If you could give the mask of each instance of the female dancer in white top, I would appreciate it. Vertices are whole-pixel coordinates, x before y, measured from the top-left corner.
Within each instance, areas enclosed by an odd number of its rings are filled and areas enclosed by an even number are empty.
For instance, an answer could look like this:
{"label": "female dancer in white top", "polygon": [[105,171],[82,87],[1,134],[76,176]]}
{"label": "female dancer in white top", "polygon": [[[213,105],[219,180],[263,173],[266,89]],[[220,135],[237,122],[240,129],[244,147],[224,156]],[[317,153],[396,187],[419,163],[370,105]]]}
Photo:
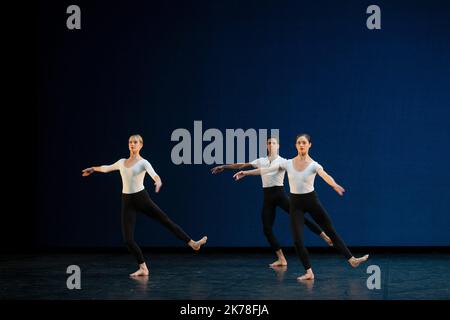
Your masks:
{"label": "female dancer in white top", "polygon": [[141,157],[140,152],[143,146],[143,140],[141,136],[136,134],[129,137],[129,147],[130,155],[128,159],[121,159],[112,165],[91,167],[83,170],[81,175],[88,176],[95,172],[101,172],[105,173],[117,170],[119,170],[121,175],[123,185],[122,194],[122,232],[124,240],[129,250],[134,256],[140,268],[129,276],[148,276],[149,272],[143,255],[141,250],[134,240],[134,233],[136,217],[136,212],[142,212],[152,218],[157,220],[194,250],[198,250],[207,240],[206,236],[198,241],[194,241],[157,206],[150,198],[144,187],[143,181],[146,173],[150,175],[154,181],[155,188],[155,192],[158,193],[162,185],[162,181],[149,162]]}
{"label": "female dancer in white top", "polygon": [[309,259],[307,250],[304,244],[303,239],[304,212],[309,212],[314,220],[324,231],[331,239],[336,249],[345,256],[352,267],[356,267],[361,263],[368,259],[368,255],[356,259],[351,253],[343,241],[336,232],[327,213],[321,204],[317,195],[314,189],[314,179],[316,174],[323,178],[341,197],[345,191],[331,176],[326,173],[322,166],[312,159],[308,153],[311,146],[311,137],[307,134],[301,134],[296,137],[296,146],[298,153],[296,157],[279,164],[266,168],[238,172],[233,177],[238,180],[248,175],[260,175],[281,170],[287,170],[290,188],[290,213],[291,225],[296,251],[306,271],[305,275],[296,278],[300,280],[313,280],[314,276]]}

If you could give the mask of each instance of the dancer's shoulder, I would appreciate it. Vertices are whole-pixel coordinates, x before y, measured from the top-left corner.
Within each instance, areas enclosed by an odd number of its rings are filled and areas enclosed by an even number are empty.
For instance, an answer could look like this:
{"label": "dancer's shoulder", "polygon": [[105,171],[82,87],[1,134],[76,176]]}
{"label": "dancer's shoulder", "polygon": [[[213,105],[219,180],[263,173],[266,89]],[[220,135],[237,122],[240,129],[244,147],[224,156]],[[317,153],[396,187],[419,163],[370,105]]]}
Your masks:
{"label": "dancer's shoulder", "polygon": [[279,161],[278,162],[279,167],[283,169],[287,170],[290,162],[291,162],[292,159],[287,159],[280,157]]}
{"label": "dancer's shoulder", "polygon": [[316,172],[317,172],[322,169],[323,169],[322,165],[316,161],[312,159],[313,165]]}
{"label": "dancer's shoulder", "polygon": [[141,163],[142,163],[144,167],[151,168],[152,168],[152,165],[149,160],[143,158],[141,159]]}

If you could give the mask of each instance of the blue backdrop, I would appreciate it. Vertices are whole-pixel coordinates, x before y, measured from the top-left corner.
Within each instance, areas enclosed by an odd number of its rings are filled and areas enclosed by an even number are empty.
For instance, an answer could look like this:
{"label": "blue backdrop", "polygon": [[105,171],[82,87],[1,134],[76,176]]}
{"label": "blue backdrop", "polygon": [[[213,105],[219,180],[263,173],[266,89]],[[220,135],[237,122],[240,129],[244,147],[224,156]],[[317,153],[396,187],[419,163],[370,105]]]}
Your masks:
{"label": "blue backdrop", "polygon": [[[314,137],[310,154],[348,191],[342,199],[320,177],[316,178],[316,188],[339,233],[349,246],[450,246],[450,174],[447,168],[450,161],[450,3],[446,1],[375,1],[381,8],[381,30],[368,30],[366,9],[374,1],[205,1],[133,1],[123,2],[98,1],[76,1],[81,9],[82,30],[68,30],[66,9],[72,1],[41,2],[38,27],[39,103],[38,159],[39,187],[34,241],[39,246],[66,246],[70,247],[123,246],[120,231],[120,206],[121,182],[118,172],[81,178],[81,169],[93,165],[110,164],[128,155],[127,139],[131,133],[140,133],[144,138],[143,157],[150,161],[165,183],[159,195],[154,193],[151,179],[147,175],[146,184],[154,201],[195,239],[207,233],[210,246],[267,246],[260,220],[262,194],[260,177],[234,182],[230,171],[212,177],[209,165],[174,165],[171,160],[171,133],[178,128],[186,128],[193,134],[194,120],[202,121],[204,129],[280,128],[281,156],[295,157],[294,136],[306,130]],[[180,242],[158,224],[141,215],[137,220],[136,239],[142,246],[182,246]],[[279,210],[274,230],[283,245],[291,245],[288,215]],[[307,231],[306,244],[320,247],[325,243]]]}

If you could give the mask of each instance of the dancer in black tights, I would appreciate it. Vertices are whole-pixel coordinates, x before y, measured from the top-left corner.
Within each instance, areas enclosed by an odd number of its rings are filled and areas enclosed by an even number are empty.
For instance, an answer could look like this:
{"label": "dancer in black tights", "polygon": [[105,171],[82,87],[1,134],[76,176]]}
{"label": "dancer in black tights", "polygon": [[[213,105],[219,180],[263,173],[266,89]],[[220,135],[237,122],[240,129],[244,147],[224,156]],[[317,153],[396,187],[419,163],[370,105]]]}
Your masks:
{"label": "dancer in black tights", "polygon": [[139,269],[129,276],[148,276],[149,272],[143,255],[141,250],[134,240],[134,233],[136,217],[136,212],[141,212],[158,221],[170,231],[179,239],[195,250],[199,250],[202,245],[208,240],[206,236],[198,241],[194,241],[176,224],[152,201],[144,187],[143,181],[146,173],[150,175],[154,181],[155,188],[155,192],[158,193],[162,185],[162,181],[149,162],[140,156],[140,151],[143,146],[143,138],[139,135],[132,135],[129,139],[129,145],[130,157],[127,159],[121,159],[112,165],[92,167],[82,170],[82,176],[88,176],[95,172],[101,172],[105,173],[117,170],[119,170],[121,175],[123,185],[122,194],[122,232],[125,243],[139,265]]}
{"label": "dancer in black tights", "polygon": [[308,211],[314,220],[328,235],[339,252],[345,256],[351,266],[356,267],[361,263],[368,259],[368,255],[356,259],[351,253],[343,241],[336,232],[329,216],[321,204],[317,195],[314,189],[314,179],[317,174],[325,180],[341,197],[345,191],[344,188],[337,184],[333,178],[325,172],[322,166],[312,159],[308,153],[311,146],[311,137],[307,134],[301,134],[296,137],[296,146],[298,154],[295,158],[285,161],[277,166],[272,167],[239,172],[234,175],[234,179],[238,180],[248,175],[260,175],[281,170],[287,170],[290,188],[290,209],[291,227],[296,251],[307,273],[297,278],[300,280],[313,280],[314,276],[309,259],[308,252],[303,241],[303,236],[304,214]]}
{"label": "dancer in black tights", "polygon": [[[269,265],[272,267],[286,266],[287,262],[280,245],[273,232],[273,228],[276,212],[276,208],[279,207],[289,214],[289,199],[284,190],[284,182],[285,170],[279,170],[279,171],[261,175],[263,190],[263,205],[261,215],[263,226],[263,232],[272,248],[275,252],[277,256],[277,260]],[[250,167],[257,168],[265,168],[277,165],[287,160],[279,156],[279,147],[278,138],[274,137],[267,138],[267,146],[268,156],[257,159],[249,163],[239,163],[222,165],[214,167],[211,171],[214,174],[220,173],[225,169],[241,169]],[[318,235],[323,239],[331,246],[333,245],[331,240],[321,228],[315,223],[305,217],[304,223],[311,231]]]}

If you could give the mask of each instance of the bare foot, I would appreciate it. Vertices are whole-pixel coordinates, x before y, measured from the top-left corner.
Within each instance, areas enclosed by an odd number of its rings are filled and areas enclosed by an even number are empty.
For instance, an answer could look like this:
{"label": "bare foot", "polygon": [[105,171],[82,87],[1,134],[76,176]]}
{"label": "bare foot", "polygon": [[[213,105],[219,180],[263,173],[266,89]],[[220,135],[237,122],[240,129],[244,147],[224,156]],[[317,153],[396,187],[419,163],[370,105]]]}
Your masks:
{"label": "bare foot", "polygon": [[332,241],[328,236],[328,235],[325,234],[327,233],[322,232],[320,235],[321,238],[326,241],[329,246],[333,246],[333,242]]}
{"label": "bare foot", "polygon": [[203,238],[197,241],[195,241],[191,240],[189,244],[192,248],[193,250],[198,251],[201,247],[203,245],[207,242],[207,236],[204,236]]}
{"label": "bare foot", "polygon": [[271,267],[278,267],[287,266],[287,261],[284,259],[278,259],[278,260],[268,265]]}
{"label": "bare foot", "polygon": [[348,261],[352,267],[356,268],[357,267],[362,263],[366,261],[369,257],[369,255],[364,255],[364,256],[359,258],[351,257]]}
{"label": "bare foot", "polygon": [[148,276],[149,274],[149,272],[147,268],[144,268],[140,267],[137,271],[131,274],[130,273],[130,277],[131,277]]}
{"label": "bare foot", "polygon": [[314,280],[314,275],[311,269],[308,269],[306,273],[303,275],[299,277],[297,277],[297,280]]}

